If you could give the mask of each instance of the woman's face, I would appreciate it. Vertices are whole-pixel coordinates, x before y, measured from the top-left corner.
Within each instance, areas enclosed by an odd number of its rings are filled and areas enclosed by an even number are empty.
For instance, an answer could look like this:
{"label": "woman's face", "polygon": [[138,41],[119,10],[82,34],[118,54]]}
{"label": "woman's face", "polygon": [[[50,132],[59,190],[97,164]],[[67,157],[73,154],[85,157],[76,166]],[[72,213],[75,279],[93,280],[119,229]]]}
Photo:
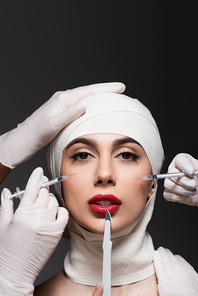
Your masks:
{"label": "woman's face", "polygon": [[155,192],[153,185],[153,181],[146,181],[135,178],[140,178],[145,175],[151,174],[151,165],[143,149],[137,142],[130,138],[121,135],[111,134],[93,134],[80,137],[70,142],[63,152],[61,168],[61,175],[76,174],[72,176],[62,184],[63,193],[66,206],[72,218],[81,226],[95,233],[103,234],[104,230],[105,214],[108,209],[111,214],[112,220],[112,233],[118,232],[136,221],[141,216],[148,198]]}

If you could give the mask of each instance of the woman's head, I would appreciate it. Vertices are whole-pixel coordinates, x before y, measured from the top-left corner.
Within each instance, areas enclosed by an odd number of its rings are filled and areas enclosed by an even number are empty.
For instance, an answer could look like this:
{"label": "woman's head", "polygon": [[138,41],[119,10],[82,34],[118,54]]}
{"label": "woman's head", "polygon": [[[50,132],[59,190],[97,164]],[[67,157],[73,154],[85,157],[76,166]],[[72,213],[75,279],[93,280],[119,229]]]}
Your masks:
{"label": "woman's head", "polygon": [[61,165],[61,175],[73,174],[77,173],[76,175],[68,179],[67,182],[63,182],[62,186],[65,199],[65,205],[73,219],[81,226],[93,232],[103,233],[104,227],[104,218],[106,212],[108,209],[112,216],[113,228],[114,233],[126,228],[129,225],[134,224],[141,215],[145,207],[147,200],[152,196],[155,191],[152,181],[148,182],[137,178],[151,173],[151,166],[147,156],[142,147],[135,141],[131,138],[115,134],[92,134],[79,137],[70,142],[64,150]]}
{"label": "woman's head", "polygon": [[[137,208],[136,214],[129,211],[126,217],[125,227],[130,220],[132,224],[143,211],[147,199],[155,192],[151,182],[133,179],[152,173],[159,173],[163,162],[164,155],[159,133],[155,122],[148,109],[137,100],[120,94],[102,93],[90,96],[84,99],[87,106],[85,114],[67,126],[55,139],[51,144],[49,150],[51,172],[53,177],[63,174],[69,174],[78,173],[63,184],[64,197],[66,200],[66,205],[72,217],[82,226],[87,227],[86,223],[78,219],[81,209],[79,205],[83,201],[88,205],[84,214],[90,213],[100,218],[100,213],[93,212],[94,205],[90,205],[94,200],[89,200],[94,196],[100,194],[111,194],[115,196],[119,199],[116,203],[122,203],[111,215],[115,217],[124,210],[124,198],[129,199],[128,207]],[[75,204],[75,196],[86,195]],[[59,198],[62,199],[62,193],[59,186],[57,190]],[[97,204],[102,202],[97,200]],[[125,196],[122,201],[122,195]],[[94,190],[90,187],[93,185]],[[114,225],[116,229],[116,223]]]}

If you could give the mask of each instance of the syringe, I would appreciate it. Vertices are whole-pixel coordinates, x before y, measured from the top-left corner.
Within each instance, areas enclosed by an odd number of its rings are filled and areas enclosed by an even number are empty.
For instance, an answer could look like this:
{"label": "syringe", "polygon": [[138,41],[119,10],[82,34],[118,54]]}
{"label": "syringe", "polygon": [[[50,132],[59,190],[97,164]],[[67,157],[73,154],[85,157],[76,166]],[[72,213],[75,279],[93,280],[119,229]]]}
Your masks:
{"label": "syringe", "polygon": [[[135,179],[149,180],[163,179],[168,178],[179,177],[188,176],[185,173],[181,172],[174,172],[172,173],[161,174],[155,175],[147,175],[143,177],[139,178],[137,178]],[[193,175],[195,176],[198,175],[198,171],[195,171]]]}
{"label": "syringe", "polygon": [[[44,188],[55,184],[63,181],[67,179],[71,176],[74,175],[74,174],[70,175],[65,175],[64,177],[64,175],[51,180],[43,183],[41,186],[41,188]],[[19,187],[17,187],[15,193],[9,196],[8,195],[8,199],[19,198],[21,200],[22,197],[25,192],[25,190],[20,191]]]}

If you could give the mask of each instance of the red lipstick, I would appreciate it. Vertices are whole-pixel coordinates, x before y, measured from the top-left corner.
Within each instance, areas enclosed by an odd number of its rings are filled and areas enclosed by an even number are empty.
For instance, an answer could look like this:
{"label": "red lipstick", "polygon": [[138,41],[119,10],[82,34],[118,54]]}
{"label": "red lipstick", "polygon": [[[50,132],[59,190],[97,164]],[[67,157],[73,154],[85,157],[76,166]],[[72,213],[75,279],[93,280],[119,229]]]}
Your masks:
{"label": "red lipstick", "polygon": [[101,215],[105,215],[107,210],[109,210],[110,214],[111,214],[118,210],[121,204],[121,202],[118,198],[113,195],[109,194],[99,194],[94,196],[89,200],[88,204],[89,208],[95,213]]}

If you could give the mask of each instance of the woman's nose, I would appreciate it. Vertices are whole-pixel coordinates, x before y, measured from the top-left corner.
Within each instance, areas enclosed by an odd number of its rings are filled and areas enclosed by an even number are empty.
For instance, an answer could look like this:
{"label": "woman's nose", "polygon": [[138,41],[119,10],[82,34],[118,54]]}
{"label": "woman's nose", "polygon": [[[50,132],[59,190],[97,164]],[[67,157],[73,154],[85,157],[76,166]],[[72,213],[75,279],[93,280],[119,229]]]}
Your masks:
{"label": "woman's nose", "polygon": [[95,185],[98,186],[114,186],[116,183],[116,178],[114,172],[113,164],[111,161],[104,158],[99,160],[98,165],[96,169],[95,180]]}

